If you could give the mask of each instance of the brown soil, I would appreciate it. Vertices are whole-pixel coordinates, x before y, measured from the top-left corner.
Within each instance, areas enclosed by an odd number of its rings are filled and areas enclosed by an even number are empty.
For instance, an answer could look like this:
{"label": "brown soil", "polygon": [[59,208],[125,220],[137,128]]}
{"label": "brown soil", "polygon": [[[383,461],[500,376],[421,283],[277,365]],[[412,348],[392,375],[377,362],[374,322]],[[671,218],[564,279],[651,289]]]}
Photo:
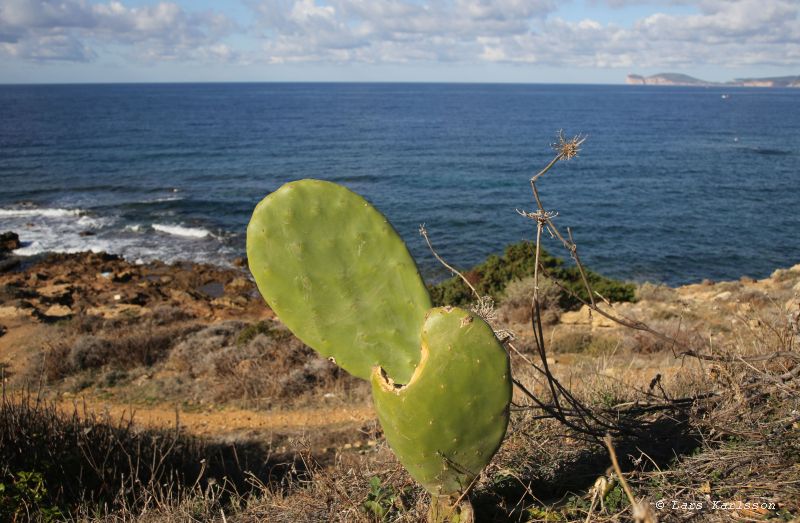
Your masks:
{"label": "brown soil", "polygon": [[164,405],[142,408],[107,403],[101,399],[80,397],[72,401],[60,400],[57,406],[66,412],[71,412],[77,407],[78,411],[96,415],[107,415],[113,418],[129,418],[133,412],[134,423],[140,427],[151,428],[174,427],[177,419],[180,429],[199,436],[222,435],[239,431],[252,431],[262,433],[268,433],[278,431],[294,431],[301,432],[305,429],[314,431],[322,427],[351,426],[360,426],[376,418],[372,406],[360,406],[264,412],[227,408],[217,411],[199,412],[187,411]]}

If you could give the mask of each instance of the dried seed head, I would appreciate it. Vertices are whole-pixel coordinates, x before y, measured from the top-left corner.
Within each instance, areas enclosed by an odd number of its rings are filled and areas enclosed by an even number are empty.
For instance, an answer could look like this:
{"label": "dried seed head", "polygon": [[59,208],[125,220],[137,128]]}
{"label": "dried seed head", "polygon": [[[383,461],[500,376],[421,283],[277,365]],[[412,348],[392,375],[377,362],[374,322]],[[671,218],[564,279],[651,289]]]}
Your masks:
{"label": "dried seed head", "polygon": [[586,137],[579,134],[569,139],[566,139],[563,130],[560,130],[557,135],[558,141],[550,146],[564,159],[568,160],[577,156],[580,151],[580,146],[585,142]]}

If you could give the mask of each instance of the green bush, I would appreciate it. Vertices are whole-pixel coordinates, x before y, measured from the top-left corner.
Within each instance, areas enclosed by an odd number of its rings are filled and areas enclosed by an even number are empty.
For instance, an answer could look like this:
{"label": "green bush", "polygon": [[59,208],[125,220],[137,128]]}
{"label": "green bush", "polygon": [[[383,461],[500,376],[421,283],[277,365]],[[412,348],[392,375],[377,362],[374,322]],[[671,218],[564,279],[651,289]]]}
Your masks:
{"label": "green bush", "polygon": [[[501,301],[506,287],[510,282],[532,276],[534,272],[535,244],[524,241],[507,246],[502,256],[491,255],[482,263],[465,272],[465,276],[481,295],[489,295],[497,302]],[[589,297],[583,284],[578,267],[566,265],[563,259],[552,256],[543,247],[540,252],[540,260],[549,275],[582,299],[588,301]],[[435,305],[450,305],[463,306],[474,301],[474,297],[465,283],[459,277],[455,276],[429,288]],[[587,269],[587,278],[593,289],[612,302],[634,301],[636,287],[629,283],[607,278]],[[579,308],[581,302],[564,290],[560,290],[559,299],[559,306],[567,311]]]}
{"label": "green bush", "polygon": [[38,472],[31,472],[21,471],[14,474],[7,472],[0,476],[0,518],[10,521],[19,521],[26,519],[35,514],[40,521],[47,522],[65,519],[63,513],[49,502],[48,493],[42,474]]}

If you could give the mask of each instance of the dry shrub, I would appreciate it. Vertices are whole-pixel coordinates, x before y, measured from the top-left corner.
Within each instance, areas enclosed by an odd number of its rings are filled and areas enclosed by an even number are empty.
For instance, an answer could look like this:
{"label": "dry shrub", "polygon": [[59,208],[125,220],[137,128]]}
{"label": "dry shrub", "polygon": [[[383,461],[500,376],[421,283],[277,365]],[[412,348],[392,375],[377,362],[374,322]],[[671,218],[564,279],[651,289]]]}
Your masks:
{"label": "dry shrub", "polygon": [[197,386],[193,392],[197,400],[216,401],[243,400],[248,401],[267,398],[271,401],[292,402],[307,396],[319,396],[327,393],[367,395],[366,386],[332,363],[321,357],[291,334],[283,325],[276,321],[266,320],[252,325],[231,321],[209,326],[185,338],[175,347],[166,363],[166,368],[189,375]]}
{"label": "dry shrub", "polygon": [[167,325],[175,323],[182,322],[196,318],[193,314],[182,308],[164,304],[159,304],[151,309],[150,320],[154,325]]}
{"label": "dry shrub", "polygon": [[189,521],[227,521],[241,523],[318,523],[322,522],[349,523],[375,523],[379,522],[422,523],[426,521],[428,497],[420,487],[416,485],[385,446],[361,453],[349,452],[336,453],[332,462],[325,467],[315,460],[302,441],[295,441],[293,446],[300,449],[298,462],[307,472],[298,476],[285,476],[283,481],[266,484],[255,483],[255,489],[247,495],[232,497],[222,504],[216,489],[195,489],[191,495],[165,503],[160,503],[146,510],[126,508],[98,516],[81,506],[79,513],[81,521],[128,521],[140,523],[171,523]]}
{"label": "dry shrub", "polygon": [[550,335],[549,345],[548,348],[550,352],[557,353],[575,353],[584,352],[590,345],[592,341],[592,334],[590,328],[572,327],[565,327],[559,326],[554,328]]}
{"label": "dry shrub", "polygon": [[83,334],[95,334],[112,331],[121,331],[138,328],[151,329],[155,327],[184,323],[196,318],[193,314],[181,308],[165,304],[160,304],[151,308],[148,314],[141,316],[123,316],[109,320],[100,316],[77,313],[64,327],[66,336],[75,336]]}
{"label": "dry shrub", "polygon": [[79,337],[72,345],[68,355],[70,367],[77,371],[100,367],[108,363],[113,352],[112,342],[106,339],[91,335]]}
{"label": "dry shrub", "polygon": [[654,284],[649,282],[645,282],[638,287],[636,291],[636,297],[637,301],[644,300],[656,302],[671,302],[678,299],[678,294],[676,290],[663,284]]}
{"label": "dry shrub", "polygon": [[773,272],[771,276],[772,279],[778,282],[792,281],[800,278],[800,270],[793,268],[788,269],[778,269]]}
{"label": "dry shrub", "polygon": [[253,500],[246,509],[237,515],[237,521],[250,522],[267,521],[279,523],[314,523],[324,521],[343,523],[370,523],[386,521],[414,523],[427,521],[426,516],[428,499],[423,490],[414,482],[385,445],[380,445],[376,449],[363,454],[339,453],[331,467],[315,469],[310,482],[288,484],[286,488],[265,490],[259,498]]}
{"label": "dry shrub", "polygon": [[715,285],[715,289],[719,292],[729,292],[733,293],[737,292],[743,288],[743,284],[739,281],[726,281],[724,282],[720,282]]}
{"label": "dry shrub", "polygon": [[[533,277],[527,277],[520,279],[515,279],[506,286],[499,313],[501,319],[506,322],[517,323],[526,323],[530,321],[531,309],[531,302],[535,288],[535,282]],[[562,310],[558,303],[561,298],[561,290],[548,278],[540,277],[539,290],[539,298],[541,303],[543,324],[550,325],[557,323]]]}
{"label": "dry shrub", "polygon": [[291,456],[271,457],[268,449],[251,443],[218,444],[183,435],[177,430],[135,430],[130,419],[100,418],[76,409],[71,413],[63,412],[54,405],[29,394],[4,395],[0,403],[0,484],[10,485],[19,484],[19,478],[32,477],[41,482],[35,489],[22,490],[23,500],[10,497],[0,488],[0,521],[49,520],[48,514],[59,513],[65,517],[75,512],[92,515],[92,519],[134,519],[134,515],[149,512],[158,507],[179,505],[192,498],[197,499],[198,494],[219,513],[220,505],[232,497],[246,494],[253,486],[249,479],[267,485],[283,480],[292,470],[301,471],[304,467]]}
{"label": "dry shrub", "polygon": [[[702,433],[703,446],[700,451],[679,460],[666,470],[644,474],[640,478],[640,484],[661,498],[678,499],[687,491],[708,491],[712,500],[733,501],[753,501],[775,505],[775,509],[742,514],[752,518],[793,521],[800,515],[800,469],[796,465],[800,460],[800,415],[800,352],[800,340],[793,328],[792,317],[776,309],[773,315],[767,313],[741,318],[727,343],[705,348],[702,352],[709,357],[702,365],[703,373],[695,384],[696,388],[715,393],[706,400],[696,402],[690,422]],[[710,521],[727,521],[731,514],[724,511],[712,511],[707,514]]]}
{"label": "dry shrub", "polygon": [[673,319],[658,319],[647,322],[649,326],[655,330],[665,334],[674,341],[669,341],[657,338],[644,331],[634,330],[624,330],[621,345],[624,350],[639,354],[654,354],[662,352],[674,353],[682,346],[687,347],[696,345],[706,338],[694,328],[682,327],[680,323]]}
{"label": "dry shrub", "polygon": [[[72,337],[68,336],[62,341],[51,346],[40,355],[41,363],[33,368],[38,375],[29,377],[37,380],[39,371],[51,383],[82,372],[105,368],[113,370],[128,370],[140,367],[152,367],[166,358],[172,346],[183,337],[201,327],[195,324],[182,324],[162,326],[149,319],[134,325],[117,325],[113,328],[107,329],[108,324],[99,322],[91,324],[92,334],[81,334]],[[89,324],[81,323],[78,328],[84,329]]]}
{"label": "dry shrub", "polygon": [[774,298],[767,293],[763,291],[751,289],[747,289],[739,293],[736,297],[739,302],[750,304],[751,307],[762,308],[766,307],[774,303]]}
{"label": "dry shrub", "polygon": [[[41,369],[41,376],[45,379],[47,383],[52,383],[62,379],[74,372],[69,356],[71,348],[68,344],[58,344],[47,348],[39,354],[40,364],[30,366],[35,369]],[[38,376],[29,376],[29,378],[37,378]]]}

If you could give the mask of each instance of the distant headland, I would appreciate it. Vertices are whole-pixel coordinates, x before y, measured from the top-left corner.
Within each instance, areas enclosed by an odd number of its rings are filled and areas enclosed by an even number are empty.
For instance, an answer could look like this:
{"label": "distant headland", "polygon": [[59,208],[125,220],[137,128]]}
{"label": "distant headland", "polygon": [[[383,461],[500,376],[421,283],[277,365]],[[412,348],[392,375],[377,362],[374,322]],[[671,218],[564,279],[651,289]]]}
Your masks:
{"label": "distant headland", "polygon": [[646,77],[634,74],[629,74],[626,79],[626,83],[632,85],[657,85],[680,86],[712,86],[735,87],[781,87],[800,88],[800,75],[796,76],[773,77],[761,78],[746,78],[736,79],[726,82],[713,82],[707,81],[683,74],[675,73],[662,73]]}

